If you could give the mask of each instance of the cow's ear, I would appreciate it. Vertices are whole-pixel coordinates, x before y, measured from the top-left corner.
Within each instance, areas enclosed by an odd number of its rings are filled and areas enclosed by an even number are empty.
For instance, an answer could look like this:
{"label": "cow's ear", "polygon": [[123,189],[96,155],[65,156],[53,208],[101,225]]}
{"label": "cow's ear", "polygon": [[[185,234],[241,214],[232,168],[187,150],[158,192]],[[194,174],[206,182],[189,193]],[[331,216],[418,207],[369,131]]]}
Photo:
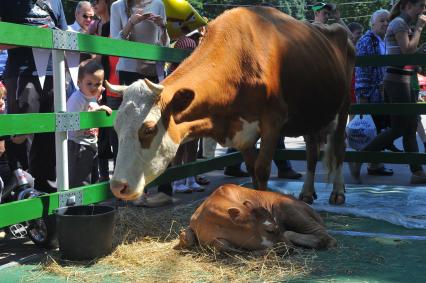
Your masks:
{"label": "cow's ear", "polygon": [[185,88],[182,88],[175,93],[172,100],[172,110],[174,114],[182,112],[184,110],[190,105],[194,98],[195,94],[193,90]]}
{"label": "cow's ear", "polygon": [[253,203],[249,200],[245,200],[243,203],[248,209],[252,210],[254,207]]}
{"label": "cow's ear", "polygon": [[234,221],[234,223],[238,222],[238,217],[240,216],[241,212],[239,208],[235,207],[232,207],[228,208],[228,213],[233,223]]}

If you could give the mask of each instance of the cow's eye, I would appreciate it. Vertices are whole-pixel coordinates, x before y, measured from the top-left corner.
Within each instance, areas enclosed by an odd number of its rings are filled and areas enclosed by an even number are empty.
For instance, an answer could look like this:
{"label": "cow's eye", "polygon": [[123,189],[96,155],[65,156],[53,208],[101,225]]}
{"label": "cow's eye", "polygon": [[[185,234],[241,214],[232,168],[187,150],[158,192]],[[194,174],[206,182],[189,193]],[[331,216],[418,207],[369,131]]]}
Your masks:
{"label": "cow's eye", "polygon": [[148,129],[148,127],[144,129],[143,132],[144,135],[151,135],[155,133],[155,127],[149,127]]}
{"label": "cow's eye", "polygon": [[145,122],[139,130],[138,133],[140,143],[143,148],[149,148],[150,145],[156,134],[158,130],[157,125],[154,121],[147,121],[149,122]]}
{"label": "cow's eye", "polygon": [[154,135],[157,131],[157,127],[156,123],[152,121],[149,121],[144,123],[139,131],[139,136],[146,137],[148,137]]}

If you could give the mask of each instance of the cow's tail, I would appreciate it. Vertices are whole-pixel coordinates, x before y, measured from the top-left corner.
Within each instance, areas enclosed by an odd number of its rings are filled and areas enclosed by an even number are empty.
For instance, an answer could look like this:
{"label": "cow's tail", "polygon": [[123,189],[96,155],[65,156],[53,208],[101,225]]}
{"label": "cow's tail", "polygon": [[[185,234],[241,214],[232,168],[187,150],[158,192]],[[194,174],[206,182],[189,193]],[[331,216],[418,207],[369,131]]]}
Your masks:
{"label": "cow's tail", "polygon": [[328,126],[326,130],[327,135],[327,139],[324,150],[323,163],[325,166],[327,170],[327,183],[331,183],[329,182],[334,179],[336,172],[336,162],[335,145],[336,147],[334,136],[336,131],[337,125],[337,116]]}

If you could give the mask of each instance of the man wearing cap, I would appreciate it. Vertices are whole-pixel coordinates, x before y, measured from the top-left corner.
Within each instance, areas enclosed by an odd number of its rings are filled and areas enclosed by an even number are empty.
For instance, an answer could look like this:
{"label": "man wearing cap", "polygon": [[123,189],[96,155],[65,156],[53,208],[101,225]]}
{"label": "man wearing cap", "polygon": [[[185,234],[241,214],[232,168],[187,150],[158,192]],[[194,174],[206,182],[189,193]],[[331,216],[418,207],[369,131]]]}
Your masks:
{"label": "man wearing cap", "polygon": [[335,4],[331,3],[317,2],[312,7],[312,9],[314,13],[315,18],[314,19],[314,23],[318,23],[327,24],[328,21],[330,17],[335,18],[336,22],[348,29],[346,25],[340,17],[340,12],[337,8]]}
{"label": "man wearing cap", "polygon": [[352,33],[344,22],[340,17],[340,12],[337,8],[335,4],[331,3],[318,2],[313,5],[311,9],[313,10],[314,14],[314,24],[327,24],[328,21],[330,17],[334,18],[338,24],[342,25],[346,30],[347,31],[349,36],[352,37]]}

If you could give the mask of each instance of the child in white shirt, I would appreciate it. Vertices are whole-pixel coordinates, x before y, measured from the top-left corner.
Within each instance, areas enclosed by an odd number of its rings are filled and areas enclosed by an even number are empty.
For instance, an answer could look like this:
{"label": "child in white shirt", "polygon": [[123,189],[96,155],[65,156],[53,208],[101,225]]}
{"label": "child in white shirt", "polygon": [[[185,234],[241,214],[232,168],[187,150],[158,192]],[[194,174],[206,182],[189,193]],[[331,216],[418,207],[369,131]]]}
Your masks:
{"label": "child in white shirt", "polygon": [[[91,171],[95,157],[97,156],[97,128],[93,129],[85,129],[68,132],[68,152],[69,184],[71,188],[90,184],[91,176]],[[93,59],[89,59],[80,63],[78,78],[78,85],[79,89],[74,92],[67,101],[67,111],[72,112],[97,111],[102,110],[106,111],[109,116],[113,111],[105,105],[99,105],[97,101],[100,99],[103,90],[104,72],[102,65]]]}

